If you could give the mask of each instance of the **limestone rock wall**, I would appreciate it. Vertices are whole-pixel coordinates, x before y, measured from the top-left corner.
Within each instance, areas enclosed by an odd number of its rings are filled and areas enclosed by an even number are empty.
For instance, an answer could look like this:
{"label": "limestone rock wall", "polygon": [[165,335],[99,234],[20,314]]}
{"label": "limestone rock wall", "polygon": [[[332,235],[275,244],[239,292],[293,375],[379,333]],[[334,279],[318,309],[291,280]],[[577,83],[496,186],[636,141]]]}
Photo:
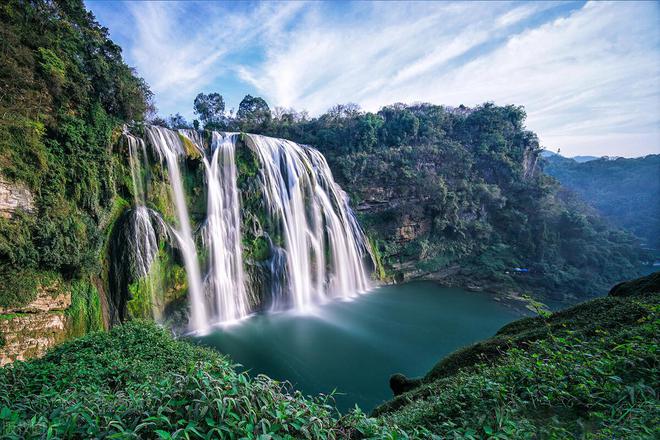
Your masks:
{"label": "limestone rock wall", "polygon": [[50,290],[53,289],[48,287],[46,288],[40,287],[36,298],[28,304],[20,307],[10,308],[4,308],[0,307],[0,315],[4,315],[12,313],[38,313],[47,312],[55,310],[66,310],[71,304],[71,296],[70,292],[62,292]]}
{"label": "limestone rock wall", "polygon": [[63,341],[67,338],[69,320],[64,311],[71,305],[71,292],[54,292],[47,288],[40,288],[37,297],[30,303],[20,308],[8,309],[0,309],[0,367],[18,360],[24,360],[41,356],[50,348]]}
{"label": "limestone rock wall", "polygon": [[51,347],[65,340],[67,335],[67,317],[63,311],[16,315],[10,318],[0,315],[0,367],[18,360],[23,360],[41,356]]}
{"label": "limestone rock wall", "polygon": [[35,211],[35,202],[34,197],[30,190],[25,185],[17,183],[12,183],[0,175],[0,217],[11,218],[17,210],[22,210],[31,213]]}

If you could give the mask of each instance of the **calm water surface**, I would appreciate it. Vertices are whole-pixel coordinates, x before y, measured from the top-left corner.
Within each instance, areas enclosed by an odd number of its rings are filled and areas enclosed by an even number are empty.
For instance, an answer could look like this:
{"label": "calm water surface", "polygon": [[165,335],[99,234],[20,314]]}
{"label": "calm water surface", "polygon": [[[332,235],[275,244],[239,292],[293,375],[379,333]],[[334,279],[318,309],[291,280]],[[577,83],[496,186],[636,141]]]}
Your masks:
{"label": "calm water surface", "polygon": [[401,285],[380,287],[349,302],[338,301],[319,306],[312,314],[303,315],[290,312],[256,315],[234,326],[216,329],[211,334],[194,339],[229,355],[253,375],[262,373],[279,380],[288,380],[305,394],[329,393],[335,389],[342,395],[336,396],[337,406],[344,411],[358,404],[365,412],[391,397],[388,381],[391,374],[398,372],[410,377],[423,375],[441,358],[456,349],[492,335],[503,325],[520,317],[519,313],[494,300],[489,295],[439,287],[431,282],[416,282]]}

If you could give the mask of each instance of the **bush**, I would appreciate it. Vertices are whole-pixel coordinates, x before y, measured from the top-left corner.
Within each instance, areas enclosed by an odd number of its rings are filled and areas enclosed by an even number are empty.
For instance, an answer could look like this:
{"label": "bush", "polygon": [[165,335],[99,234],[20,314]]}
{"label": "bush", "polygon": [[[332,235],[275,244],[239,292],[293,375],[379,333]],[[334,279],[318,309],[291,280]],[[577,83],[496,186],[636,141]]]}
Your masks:
{"label": "bush", "polygon": [[18,362],[11,367],[0,370],[0,417],[3,437],[12,438],[51,436],[71,438],[118,437],[180,438],[185,437],[255,438],[269,433],[274,438],[338,438],[338,428],[330,396],[308,398],[291,390],[287,384],[274,381],[264,376],[249,378],[245,373],[237,373],[228,359],[212,351],[174,340],[164,331],[151,324],[132,322],[118,327],[108,333],[95,333],[60,346],[41,359],[27,363]]}

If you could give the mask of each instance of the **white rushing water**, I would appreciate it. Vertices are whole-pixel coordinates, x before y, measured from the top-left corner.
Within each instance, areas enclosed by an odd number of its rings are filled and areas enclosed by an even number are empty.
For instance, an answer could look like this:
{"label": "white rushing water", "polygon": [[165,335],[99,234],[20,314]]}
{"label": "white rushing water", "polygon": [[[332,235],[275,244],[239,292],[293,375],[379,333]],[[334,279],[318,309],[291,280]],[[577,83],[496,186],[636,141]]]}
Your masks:
{"label": "white rushing water", "polygon": [[[241,143],[241,148],[251,148],[260,166],[258,179],[266,211],[270,235],[276,235],[282,239],[272,245],[270,260],[258,267],[268,272],[271,309],[293,308],[303,311],[313,304],[328,298],[348,298],[369,289],[369,275],[364,263],[370,256],[370,250],[363,233],[348,204],[348,197],[335,182],[325,158],[316,150],[285,140],[255,135],[246,135],[247,146]],[[174,131],[159,127],[146,126],[147,137],[161,163],[166,164],[171,195],[178,223],[169,227],[178,242],[187,275],[190,307],[190,330],[200,332],[213,324],[233,322],[246,316],[252,311],[244,265],[241,230],[242,214],[236,159],[236,151],[239,134],[212,132],[210,148],[206,149],[200,133],[192,130]],[[206,272],[203,278],[186,201],[181,166],[191,143],[201,155],[204,165],[207,201],[207,212],[201,230],[204,247],[208,252]],[[145,206],[144,189],[137,164],[140,153],[146,158],[144,143],[130,136],[131,169],[136,189],[136,206]],[[144,230],[145,243],[158,247],[157,240]],[[149,220],[148,208],[136,210],[136,216]]]}
{"label": "white rushing water", "polygon": [[183,144],[177,133],[161,127],[147,126],[145,130],[151,143],[155,148],[161,161],[165,161],[168,171],[171,193],[178,222],[178,227],[173,232],[178,241],[185,266],[188,284],[188,292],[190,303],[190,320],[189,325],[192,331],[202,331],[209,325],[205,302],[205,297],[202,285],[201,276],[195,243],[193,237],[179,164],[179,158],[185,155]]}
{"label": "white rushing water", "polygon": [[129,161],[133,186],[134,200],[135,206],[131,215],[131,219],[133,231],[133,236],[130,243],[134,257],[134,275],[145,283],[151,299],[152,309],[152,317],[158,320],[160,316],[160,308],[157,304],[157,293],[161,288],[160,274],[151,270],[154,263],[158,263],[158,238],[151,220],[158,222],[160,227],[164,226],[159,215],[146,207],[146,201],[145,182],[142,172],[148,172],[148,159],[146,147],[144,140],[126,133],[129,152]]}
{"label": "white rushing water", "polygon": [[236,134],[220,134],[213,131],[211,148],[212,154],[210,161],[204,158],[208,194],[207,199],[207,221],[204,235],[206,244],[209,249],[210,266],[207,283],[214,299],[215,312],[214,317],[221,322],[232,322],[248,315],[248,307],[241,245],[240,222],[240,203],[237,186],[237,173],[235,159]]}
{"label": "white rushing water", "polygon": [[[286,290],[295,309],[303,310],[316,301],[329,297],[347,298],[369,289],[369,277],[363,261],[369,248],[348,204],[347,196],[335,182],[327,163],[320,152],[289,141],[256,135],[248,135],[262,164],[261,173],[264,197],[271,216],[279,222],[284,240],[284,247],[286,254]],[[326,252],[329,248],[330,261],[325,262]],[[277,308],[281,305],[277,302],[273,305]]]}

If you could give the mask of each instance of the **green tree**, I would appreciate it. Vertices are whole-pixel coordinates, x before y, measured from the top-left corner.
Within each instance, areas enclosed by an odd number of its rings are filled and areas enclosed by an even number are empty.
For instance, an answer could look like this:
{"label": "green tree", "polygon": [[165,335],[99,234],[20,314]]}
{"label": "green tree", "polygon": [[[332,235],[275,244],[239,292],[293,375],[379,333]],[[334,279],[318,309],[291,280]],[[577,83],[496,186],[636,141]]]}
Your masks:
{"label": "green tree", "polygon": [[206,125],[212,124],[213,125],[218,125],[223,122],[225,107],[224,97],[218,93],[211,93],[209,94],[199,93],[194,100],[194,113],[199,116],[200,120]]}
{"label": "green tree", "polygon": [[402,145],[409,142],[416,137],[419,127],[419,120],[412,111],[411,111],[403,104],[396,104],[382,108],[378,113],[384,120],[384,123],[381,128],[381,135],[386,145],[393,146]]}
{"label": "green tree", "polygon": [[236,115],[241,128],[242,129],[263,125],[271,120],[271,112],[269,106],[263,98],[259,97],[254,97],[248,94],[243,99],[240,103]]}

